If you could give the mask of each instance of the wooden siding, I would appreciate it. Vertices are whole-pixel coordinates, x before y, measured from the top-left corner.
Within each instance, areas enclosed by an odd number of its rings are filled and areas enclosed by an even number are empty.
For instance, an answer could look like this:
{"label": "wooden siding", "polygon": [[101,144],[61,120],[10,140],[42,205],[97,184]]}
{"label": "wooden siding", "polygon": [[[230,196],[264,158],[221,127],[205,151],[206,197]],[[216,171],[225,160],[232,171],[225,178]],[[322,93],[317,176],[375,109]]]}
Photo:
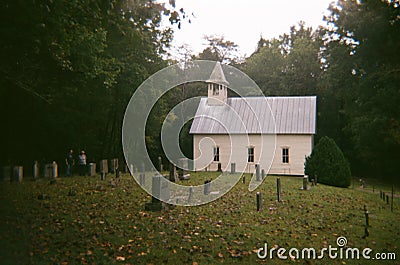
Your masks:
{"label": "wooden siding", "polygon": [[[218,167],[218,163],[221,163],[222,170],[229,172],[231,163],[235,163],[237,172],[254,173],[254,165],[258,162],[263,169],[270,174],[287,175],[304,175],[304,167],[305,157],[311,154],[313,135],[249,135],[248,141],[246,135],[234,134],[236,135],[220,135],[222,134],[212,135],[208,134],[200,135],[195,134],[194,137],[194,159],[195,157],[194,168],[197,170],[205,170],[216,171]],[[247,162],[247,148],[254,145],[255,157],[255,162],[251,163]],[[289,163],[282,163],[282,147],[289,148]],[[220,158],[219,162],[213,161],[213,147],[219,146]],[[268,163],[274,154],[272,165]],[[274,138],[276,139],[274,144]]]}

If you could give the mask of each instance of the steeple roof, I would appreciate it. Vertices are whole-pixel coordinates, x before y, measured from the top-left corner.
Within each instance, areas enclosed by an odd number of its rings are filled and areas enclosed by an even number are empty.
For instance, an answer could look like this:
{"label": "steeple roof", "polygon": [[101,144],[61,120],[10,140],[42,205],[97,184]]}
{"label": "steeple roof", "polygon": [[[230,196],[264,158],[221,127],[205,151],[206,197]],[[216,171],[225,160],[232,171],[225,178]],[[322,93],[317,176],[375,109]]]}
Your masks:
{"label": "steeple roof", "polygon": [[205,82],[211,83],[220,84],[228,86],[229,84],[229,83],[226,79],[221,66],[220,62],[217,62],[211,74],[209,79]]}

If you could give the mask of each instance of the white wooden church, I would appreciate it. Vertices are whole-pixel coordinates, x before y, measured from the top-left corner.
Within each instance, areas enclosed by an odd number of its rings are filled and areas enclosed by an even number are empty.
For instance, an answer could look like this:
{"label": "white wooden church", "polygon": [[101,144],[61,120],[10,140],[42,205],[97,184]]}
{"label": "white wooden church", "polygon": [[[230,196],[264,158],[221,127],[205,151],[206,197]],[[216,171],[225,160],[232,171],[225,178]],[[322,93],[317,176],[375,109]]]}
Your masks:
{"label": "white wooden church", "polygon": [[190,131],[194,138],[193,156],[194,160],[193,168],[198,171],[205,170],[216,171],[219,163],[223,171],[229,171],[233,162],[239,171],[253,173],[256,163],[269,174],[280,175],[304,175],[304,167],[305,157],[311,154],[313,146],[313,139],[316,132],[316,96],[276,97],[228,97],[228,88],[229,84],[226,79],[220,63],[216,63],[208,82],[208,97],[201,99],[193,122]]}

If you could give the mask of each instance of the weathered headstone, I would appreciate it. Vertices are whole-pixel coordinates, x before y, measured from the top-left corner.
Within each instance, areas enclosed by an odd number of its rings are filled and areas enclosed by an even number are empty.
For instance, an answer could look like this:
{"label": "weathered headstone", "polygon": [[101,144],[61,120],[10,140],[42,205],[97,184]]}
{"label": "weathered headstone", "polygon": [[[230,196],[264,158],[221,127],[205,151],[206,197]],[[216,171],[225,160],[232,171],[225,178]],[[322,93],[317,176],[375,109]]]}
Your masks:
{"label": "weathered headstone", "polygon": [[305,190],[309,189],[308,188],[307,186],[308,180],[308,176],[304,176],[303,179],[303,185],[302,189]]}
{"label": "weathered headstone", "polygon": [[365,238],[369,236],[369,213],[367,209],[366,205],[364,205],[364,209],[365,219],[366,223],[364,231],[364,236],[361,238]]}
{"label": "weathered headstone", "polygon": [[162,164],[162,159],[160,155],[158,158],[158,167],[159,165],[158,169],[160,173],[161,172],[163,171]]}
{"label": "weathered headstone", "polygon": [[170,181],[175,182],[179,179],[177,177],[176,166],[172,163],[170,163],[169,178]]}
{"label": "weathered headstone", "polygon": [[264,180],[266,176],[265,170],[263,168],[261,171],[261,179]]}
{"label": "weathered headstone", "polygon": [[259,164],[255,164],[256,174],[256,179],[257,181],[261,181],[260,172],[260,165]]}
{"label": "weathered headstone", "polygon": [[52,167],[52,178],[55,179],[58,177],[58,164],[54,161],[53,160]]}
{"label": "weathered headstone", "polygon": [[234,174],[236,173],[236,164],[235,163],[231,163],[231,172],[229,173]]}
{"label": "weathered headstone", "polygon": [[256,195],[256,201],[257,211],[260,211],[261,209],[261,203],[262,201],[261,192],[257,192]]}
{"label": "weathered headstone", "polygon": [[218,172],[222,172],[222,164],[220,163],[218,163],[218,166],[217,170]]}
{"label": "weathered headstone", "polygon": [[145,204],[145,209],[147,210],[156,211],[160,211],[162,208],[162,202],[159,200],[165,201],[169,201],[170,197],[169,183],[163,176],[159,175],[156,175],[152,177],[152,201],[148,203]]}
{"label": "weathered headstone", "polygon": [[96,173],[96,163],[89,163],[89,176],[94,176]]}
{"label": "weathered headstone", "polygon": [[100,166],[101,180],[106,180],[106,176],[108,172],[108,161],[105,159],[104,159],[100,161]]}
{"label": "weathered headstone", "polygon": [[179,161],[179,165],[178,163],[179,169],[180,167],[183,171],[183,175],[187,174],[186,173],[187,168],[188,170],[188,159],[186,158],[180,158]]}
{"label": "weathered headstone", "polygon": [[204,183],[204,195],[209,195],[211,190],[211,182],[210,180],[206,180]]}
{"label": "weathered headstone", "polygon": [[34,180],[37,180],[39,177],[39,165],[38,161],[34,161],[32,175]]}
{"label": "weathered headstone", "polygon": [[11,167],[9,166],[4,166],[3,169],[2,173],[2,177],[3,181],[10,181],[11,179]]}
{"label": "weathered headstone", "polygon": [[364,210],[366,223],[366,227],[369,227],[369,213],[367,209],[366,205],[364,205]]}
{"label": "weathered headstone", "polygon": [[163,201],[168,201],[170,197],[169,182],[161,175],[156,175],[152,177],[152,194],[154,199],[154,197],[158,198]]}
{"label": "weathered headstone", "polygon": [[190,186],[189,190],[188,201],[189,203],[191,201],[193,194],[193,186]]}
{"label": "weathered headstone", "polygon": [[146,185],[145,184],[145,174],[144,173],[140,173],[139,176],[139,184],[142,186]]}
{"label": "weathered headstone", "polygon": [[52,178],[53,174],[53,164],[45,164],[44,169],[44,177],[47,178]]}
{"label": "weathered headstone", "polygon": [[145,173],[146,169],[145,164],[143,161],[141,164],[141,168],[140,169],[142,173]]}
{"label": "weathered headstone", "polygon": [[278,202],[279,202],[283,201],[281,199],[281,181],[279,177],[277,179],[277,196]]}
{"label": "weathered headstone", "polygon": [[116,158],[112,159],[110,161],[110,173],[115,173],[119,166],[118,159]]}
{"label": "weathered headstone", "polygon": [[14,166],[13,169],[13,181],[20,182],[22,182],[23,178],[23,167],[21,166]]}

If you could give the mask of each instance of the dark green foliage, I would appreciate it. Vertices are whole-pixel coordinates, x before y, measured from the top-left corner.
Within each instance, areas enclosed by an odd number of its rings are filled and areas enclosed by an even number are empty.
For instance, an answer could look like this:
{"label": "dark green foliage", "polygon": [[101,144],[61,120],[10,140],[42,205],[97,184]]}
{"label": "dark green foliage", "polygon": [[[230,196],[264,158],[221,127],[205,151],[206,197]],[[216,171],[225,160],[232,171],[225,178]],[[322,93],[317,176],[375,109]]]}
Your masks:
{"label": "dark green foliage", "polygon": [[351,174],[350,167],[341,150],[336,144],[334,140],[328,137],[322,137],[319,141],[313,150],[312,154],[306,158],[305,167],[305,174],[309,175],[310,179],[314,179],[317,175],[317,182],[325,184],[340,187],[349,187],[351,180]]}
{"label": "dark green foliage", "polygon": [[[12,1],[8,0],[1,3],[0,14],[0,35],[2,40],[0,44],[0,108],[1,117],[0,144],[2,150],[0,157],[0,164],[24,164],[30,169],[33,160],[44,162],[55,160],[62,164],[67,148],[86,149],[90,161],[108,157],[122,157],[121,138],[121,126],[126,104],[134,91],[149,75],[167,65],[162,56],[172,37],[172,28],[160,28],[161,19],[163,15],[169,16],[172,24],[181,22],[184,11],[174,7],[174,1],[170,1],[171,7],[151,1],[128,1],[124,0],[110,1],[87,0],[83,1]],[[151,122],[158,122],[157,118],[150,117]],[[151,135],[153,142],[159,135]]]}

